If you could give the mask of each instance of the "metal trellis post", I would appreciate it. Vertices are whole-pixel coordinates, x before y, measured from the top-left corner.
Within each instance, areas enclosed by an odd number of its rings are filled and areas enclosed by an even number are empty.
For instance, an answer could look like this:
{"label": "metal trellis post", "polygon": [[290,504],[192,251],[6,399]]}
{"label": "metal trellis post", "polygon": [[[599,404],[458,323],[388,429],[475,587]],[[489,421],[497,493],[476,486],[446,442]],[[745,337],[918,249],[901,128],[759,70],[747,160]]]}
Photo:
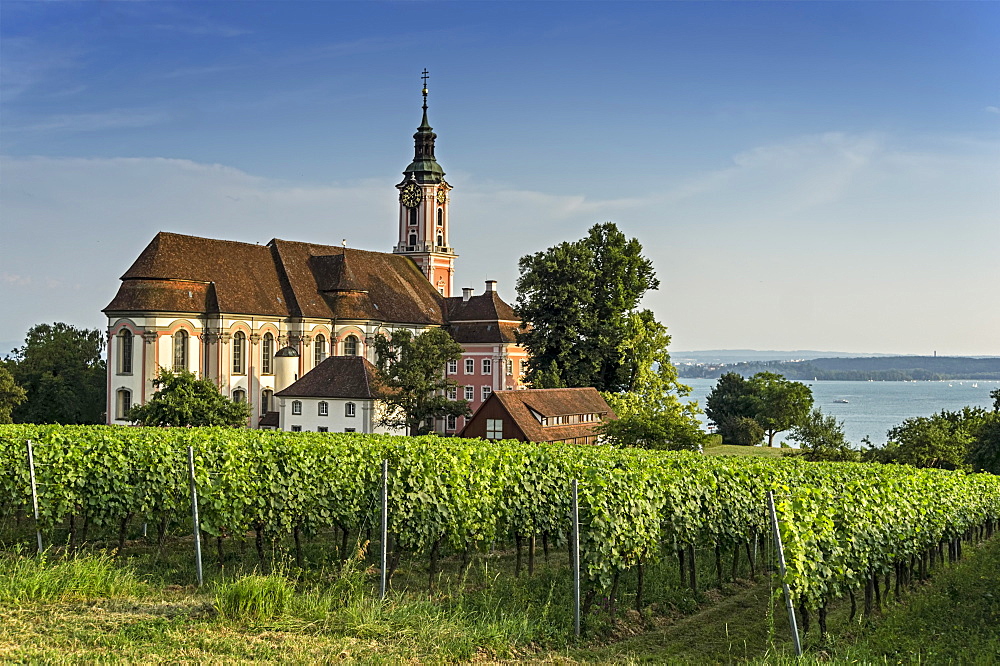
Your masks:
{"label": "metal trellis post", "polygon": [[203,584],[203,576],[201,546],[200,525],[198,507],[193,447],[188,447],[190,485],[192,508],[193,530],[196,563],[197,583],[200,588]]}
{"label": "metal trellis post", "polygon": [[785,580],[786,570],[783,549],[778,522],[777,518],[773,491],[768,491],[767,495],[769,506],[772,528],[777,549],[780,575],[781,575],[783,589],[794,645],[795,652],[796,656],[802,656],[802,650],[798,631],[796,618],[789,588]]}
{"label": "metal trellis post", "polygon": [[387,539],[388,517],[387,513],[388,507],[388,460],[384,459],[382,465],[381,509],[380,541],[381,559],[381,564],[380,597],[384,600],[386,595],[388,582],[387,575]]}
{"label": "metal trellis post", "polygon": [[33,447],[32,443],[29,439],[26,444],[27,448],[27,454],[33,510],[36,527],[37,551],[39,555],[43,553],[43,546],[41,530],[36,481],[33,454]]}
{"label": "metal trellis post", "polygon": [[572,555],[573,577],[574,617],[574,628],[575,636],[579,637],[581,633],[580,564],[579,515],[578,492],[578,482],[575,478],[572,483],[572,499],[571,510],[572,532]]}

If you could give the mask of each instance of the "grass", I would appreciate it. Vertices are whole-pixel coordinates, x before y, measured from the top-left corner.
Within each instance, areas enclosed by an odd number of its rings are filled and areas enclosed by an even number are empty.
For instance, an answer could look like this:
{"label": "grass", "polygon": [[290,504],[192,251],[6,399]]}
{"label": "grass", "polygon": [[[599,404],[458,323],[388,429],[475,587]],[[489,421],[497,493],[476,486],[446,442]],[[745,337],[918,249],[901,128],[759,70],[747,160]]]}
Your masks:
{"label": "grass", "polygon": [[706,447],[703,452],[705,455],[720,456],[748,456],[779,457],[792,454],[797,453],[798,449],[760,446],[719,445]]}
{"label": "grass", "polygon": [[[191,585],[190,540],[177,539],[162,555],[143,551],[141,542],[130,544],[131,557],[116,558],[100,552],[85,556],[32,558],[18,552],[0,557],[0,662],[287,663],[351,662],[356,663],[431,663],[521,661],[540,663],[793,663],[783,603],[766,579],[757,585],[742,579],[712,590],[713,561],[709,553],[699,557],[701,593],[694,594],[679,585],[675,562],[646,568],[647,599],[641,612],[632,609],[633,593],[623,593],[615,622],[602,613],[588,619],[588,633],[581,641],[573,641],[565,553],[553,551],[547,564],[539,553],[534,576],[513,576],[513,553],[485,553],[464,572],[457,557],[446,560],[432,590],[428,589],[426,568],[404,560],[388,600],[379,600],[372,583],[377,579],[363,557],[296,570],[276,563],[291,561],[275,550],[269,567],[257,562],[251,545],[246,551],[232,543],[222,566],[206,566],[207,585],[200,590]],[[953,567],[936,571],[932,581],[916,588],[870,623],[848,622],[846,603],[830,608],[830,638],[821,641],[814,631],[805,637],[806,663],[1000,663],[1000,537],[980,547],[967,549],[967,558]],[[623,576],[622,590],[634,590],[634,580]]]}

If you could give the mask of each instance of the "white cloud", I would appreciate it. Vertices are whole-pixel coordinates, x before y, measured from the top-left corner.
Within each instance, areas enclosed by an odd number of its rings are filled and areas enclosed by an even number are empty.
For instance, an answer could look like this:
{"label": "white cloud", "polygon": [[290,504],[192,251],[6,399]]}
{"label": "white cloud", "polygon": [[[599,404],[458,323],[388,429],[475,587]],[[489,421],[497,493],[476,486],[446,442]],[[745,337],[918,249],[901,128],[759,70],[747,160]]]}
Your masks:
{"label": "white cloud", "polygon": [[170,116],[166,112],[147,109],[114,109],[97,113],[64,114],[52,115],[27,125],[9,127],[6,132],[49,132],[53,131],[70,132],[87,132],[118,128],[133,128],[153,126],[167,121]]}
{"label": "white cloud", "polygon": [[[1000,308],[995,307],[995,248],[1000,246],[1000,205],[995,195],[1000,150],[995,145],[937,138],[932,145],[903,144],[899,137],[832,133],[805,137],[743,151],[730,164],[644,194],[552,193],[481,181],[453,171],[452,243],[459,253],[455,285],[482,288],[482,279],[499,279],[502,296],[513,302],[518,258],[562,241],[580,238],[592,224],[611,219],[642,242],[663,284],[646,301],[671,328],[676,348],[816,348],[910,352],[949,348],[955,353],[1000,353],[993,331],[1000,329]],[[396,239],[396,204],[393,178],[313,184],[266,179],[226,166],[163,158],[76,159],[8,158],[3,161],[4,242],[0,250],[6,299],[18,316],[4,319],[0,339],[16,339],[35,322],[64,320],[88,326],[101,326],[100,309],[113,297],[120,276],[157,231],[162,230],[263,244],[274,237],[335,245],[344,237],[352,247],[388,251]]]}

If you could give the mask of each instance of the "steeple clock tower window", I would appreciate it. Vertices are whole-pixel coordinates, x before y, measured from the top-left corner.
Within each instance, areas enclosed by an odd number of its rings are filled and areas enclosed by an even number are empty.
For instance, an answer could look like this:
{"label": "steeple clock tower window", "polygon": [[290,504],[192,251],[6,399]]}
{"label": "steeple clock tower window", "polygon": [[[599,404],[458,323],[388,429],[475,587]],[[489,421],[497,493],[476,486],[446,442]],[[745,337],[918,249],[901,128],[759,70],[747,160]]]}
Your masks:
{"label": "steeple clock tower window", "polygon": [[433,286],[446,297],[451,297],[453,290],[454,261],[457,256],[448,243],[449,208],[451,187],[444,179],[445,173],[434,157],[436,136],[428,121],[427,108],[427,71],[423,70],[423,114],[421,123],[414,135],[414,159],[403,173],[405,179],[396,186],[399,191],[399,241],[392,252],[410,257]]}

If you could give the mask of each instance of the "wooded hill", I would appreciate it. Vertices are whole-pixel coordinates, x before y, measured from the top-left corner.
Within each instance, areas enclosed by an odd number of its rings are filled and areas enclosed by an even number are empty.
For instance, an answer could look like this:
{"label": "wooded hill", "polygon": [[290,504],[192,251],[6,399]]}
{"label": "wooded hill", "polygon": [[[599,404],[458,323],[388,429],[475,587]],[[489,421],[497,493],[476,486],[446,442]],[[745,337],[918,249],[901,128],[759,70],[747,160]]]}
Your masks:
{"label": "wooded hill", "polygon": [[762,361],[707,365],[678,365],[679,376],[689,378],[716,378],[728,372],[735,372],[747,376],[764,371],[778,373],[789,379],[802,380],[815,379],[819,380],[886,381],[969,379],[1000,380],[1000,358],[935,357],[917,356],[838,358],[820,358],[802,361]]}

